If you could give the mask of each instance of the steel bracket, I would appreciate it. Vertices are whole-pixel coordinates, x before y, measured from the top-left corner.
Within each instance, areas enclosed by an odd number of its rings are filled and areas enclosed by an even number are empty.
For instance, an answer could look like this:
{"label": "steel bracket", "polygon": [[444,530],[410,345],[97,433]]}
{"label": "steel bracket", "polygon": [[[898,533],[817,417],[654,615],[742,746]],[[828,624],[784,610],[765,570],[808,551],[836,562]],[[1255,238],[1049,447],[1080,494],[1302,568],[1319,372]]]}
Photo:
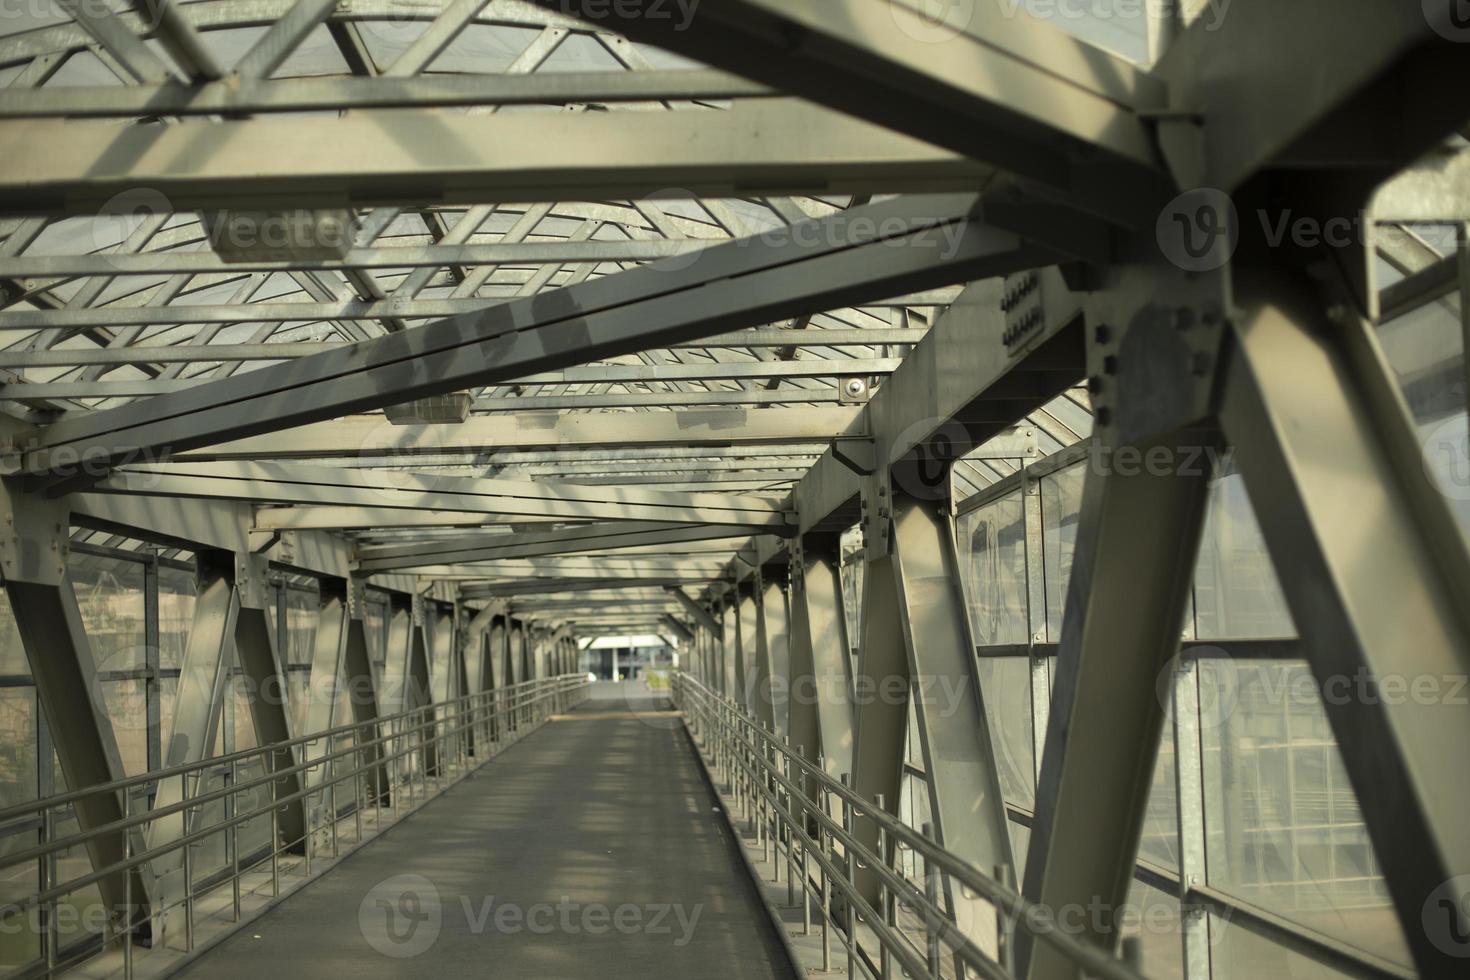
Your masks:
{"label": "steel bracket", "polygon": [[66,573],[69,547],[69,507],[64,501],[21,490],[13,478],[0,479],[0,518],[5,523],[0,539],[0,568],[6,580],[53,586],[60,584]]}

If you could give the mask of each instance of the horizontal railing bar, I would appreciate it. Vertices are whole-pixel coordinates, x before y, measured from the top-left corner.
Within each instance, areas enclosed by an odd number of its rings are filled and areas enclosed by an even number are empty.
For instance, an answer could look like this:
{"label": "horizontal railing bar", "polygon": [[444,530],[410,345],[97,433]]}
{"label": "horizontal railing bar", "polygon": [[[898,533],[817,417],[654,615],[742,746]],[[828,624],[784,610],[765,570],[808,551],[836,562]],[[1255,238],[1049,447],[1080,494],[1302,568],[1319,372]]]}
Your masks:
{"label": "horizontal railing bar", "polygon": [[[242,792],[277,783],[284,779],[311,771],[341,759],[367,752],[392,740],[416,736],[423,739],[425,730],[445,723],[436,717],[427,717],[403,731],[384,735],[280,769],[270,770],[248,781],[208,792],[158,809],[153,809],[42,844],[27,850],[0,857],[0,869],[11,867],[100,837],[133,829]],[[132,777],[131,785],[141,778],[148,782],[179,778],[198,773],[201,768],[218,768],[221,762],[244,760],[284,751],[298,740],[292,740],[211,759],[206,762],[151,773],[146,777]],[[325,786],[343,782],[346,776],[272,800],[271,805],[251,812],[246,819],[263,815],[322,791]],[[505,706],[502,710],[490,712],[498,719],[504,719],[516,710],[563,692],[557,689]],[[423,749],[421,743],[388,756],[383,756],[355,770],[356,774],[382,768],[384,764]],[[386,722],[365,722],[303,737],[313,742],[354,732],[359,728],[382,724]],[[447,738],[462,733],[477,722],[472,720],[433,736],[431,744],[437,744]],[[441,706],[428,706],[392,716],[392,720],[404,720],[412,713],[426,713],[451,704],[447,702]],[[69,803],[73,793],[44,802],[40,810]],[[563,675],[554,681],[581,679],[583,675]],[[516,687],[544,683],[532,680]],[[162,853],[175,848],[169,845]]]}

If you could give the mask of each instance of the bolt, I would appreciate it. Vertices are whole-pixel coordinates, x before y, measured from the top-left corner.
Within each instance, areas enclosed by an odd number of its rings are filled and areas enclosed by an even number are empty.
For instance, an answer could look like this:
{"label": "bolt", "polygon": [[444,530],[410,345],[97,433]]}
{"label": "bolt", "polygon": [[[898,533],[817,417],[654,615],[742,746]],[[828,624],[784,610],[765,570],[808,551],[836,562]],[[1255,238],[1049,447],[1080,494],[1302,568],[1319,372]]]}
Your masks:
{"label": "bolt", "polygon": [[1091,394],[1095,395],[1100,393],[1103,387],[1104,382],[1100,376],[1093,375],[1088,378],[1087,385],[1088,390]]}
{"label": "bolt", "polygon": [[1103,361],[1103,367],[1104,373],[1110,376],[1117,374],[1118,368],[1118,360],[1116,356],[1112,355],[1107,355]]}
{"label": "bolt", "polygon": [[1111,335],[1109,328],[1105,325],[1098,325],[1095,329],[1094,335],[1096,343],[1101,344],[1105,344],[1109,342]]}
{"label": "bolt", "polygon": [[1112,412],[1107,406],[1101,406],[1096,409],[1095,416],[1095,421],[1098,426],[1107,426],[1111,424]]}

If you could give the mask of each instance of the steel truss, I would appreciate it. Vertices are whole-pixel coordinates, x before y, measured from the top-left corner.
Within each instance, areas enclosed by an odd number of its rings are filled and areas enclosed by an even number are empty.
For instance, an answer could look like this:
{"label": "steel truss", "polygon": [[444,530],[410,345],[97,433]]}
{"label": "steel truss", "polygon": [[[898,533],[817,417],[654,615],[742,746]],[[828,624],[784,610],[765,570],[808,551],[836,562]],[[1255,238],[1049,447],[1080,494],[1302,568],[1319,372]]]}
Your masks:
{"label": "steel truss", "polygon": [[[936,25],[914,2],[722,0],[682,27],[631,2],[362,3],[202,0],[161,6],[158,21],[64,2],[72,21],[0,38],[0,65],[20,72],[0,96],[0,401],[5,402],[0,569],[115,940],[176,929],[195,892],[186,843],[199,831],[189,774],[232,747],[215,744],[235,677],[244,677],[273,811],[271,853],[311,858],[340,818],[333,766],[349,758],[357,813],[381,810],[540,723],[579,666],[579,642],[616,629],[647,630],[680,651],[679,699],[710,758],[792,842],[816,834],[825,900],[838,879],[851,955],[896,956],[910,972],[939,976],[940,937],[956,969],[1041,980],[1133,973],[1117,917],[1096,917],[1063,942],[1005,919],[1019,909],[1122,908],[1136,879],[1178,898],[1184,976],[1212,976],[1211,914],[1233,908],[1256,934],[1349,974],[1402,977],[1412,970],[1245,908],[1208,882],[1200,768],[1198,645],[1180,638],[1216,460],[1227,446],[1251,496],[1299,638],[1242,645],[1241,656],[1301,656],[1323,686],[1338,677],[1462,677],[1470,672],[1470,559],[1376,336],[1377,321],[1455,295],[1470,339],[1464,142],[1445,144],[1470,114],[1455,23],[1417,3],[1237,0],[1222,23],[1183,25],[1147,67],[981,3],[963,31]],[[1463,956],[1420,917],[1470,870],[1470,786],[1443,763],[1470,753],[1470,713],[1451,705],[1357,697],[1326,709],[1418,975],[1458,976]],[[72,529],[193,552],[199,587],[167,740],[151,706],[156,818],[137,815],[67,565]],[[997,463],[974,506],[1020,491],[1028,642],[977,648],[955,535],[954,464],[965,456]],[[1460,253],[1381,248],[1408,277],[1379,301],[1374,241],[1276,242],[1250,215],[1286,212],[1322,225],[1365,212],[1381,186],[1382,221],[1457,223]],[[983,657],[1026,658],[1036,805],[1024,814],[1005,804]],[[1037,481],[1077,462],[1088,464],[1059,637],[1047,637]],[[1177,874],[1139,861],[1145,807],[1171,698],[1181,852]],[[277,252],[236,254],[210,231],[221,209],[351,228],[340,248],[294,238]],[[533,38],[502,75],[430,69],[467,30],[531,27]],[[285,575],[317,580],[309,664],[288,662]],[[889,940],[895,895],[942,915],[924,963]],[[1037,435],[1068,431],[1047,409],[1084,382],[1091,439],[1040,460]],[[314,31],[331,36],[351,77],[275,77]],[[397,58],[380,64],[360,29],[378,17],[431,22]],[[541,72],[569,36],[589,39],[622,71]],[[465,423],[391,425],[384,410],[461,397]],[[118,76],[117,87],[46,85],[84,51]],[[266,28],[227,73],[205,39],[242,26]],[[896,881],[905,850],[944,868],[926,897]],[[1171,234],[1234,228],[1208,263]],[[110,200],[142,187],[154,195],[130,225]],[[341,693],[351,706],[351,751],[329,738]],[[654,69],[644,41],[709,67]],[[1092,463],[1124,452],[1165,462],[1140,471]],[[296,716],[280,696],[296,671],[311,685]],[[861,570],[860,618],[848,621],[844,593]],[[863,543],[850,567],[840,538],[857,526]],[[898,821],[919,794],[927,829]],[[830,869],[832,840],[863,864]],[[1450,895],[1451,936],[1470,926]]]}

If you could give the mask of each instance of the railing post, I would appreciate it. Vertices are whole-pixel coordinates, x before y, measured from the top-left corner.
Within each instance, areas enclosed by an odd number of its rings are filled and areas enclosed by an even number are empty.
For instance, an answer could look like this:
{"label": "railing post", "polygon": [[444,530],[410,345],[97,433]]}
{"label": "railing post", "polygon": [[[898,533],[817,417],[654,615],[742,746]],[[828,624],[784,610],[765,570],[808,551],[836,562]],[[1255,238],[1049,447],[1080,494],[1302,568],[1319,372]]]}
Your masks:
{"label": "railing post", "polygon": [[[926,908],[924,916],[928,967],[931,976],[937,979],[940,975],[940,953],[938,901],[938,874],[931,867],[929,856],[926,852],[923,856],[923,873],[925,885]],[[927,822],[923,825],[922,833],[926,841],[933,841],[933,825]]]}
{"label": "railing post", "polygon": [[[849,888],[845,903],[845,913],[844,917],[847,936],[847,977],[856,976],[854,972],[857,946],[855,905],[856,877],[855,854],[850,843],[844,842],[845,873]],[[842,826],[850,841],[855,839],[854,828],[855,820],[854,810],[850,799],[844,796],[842,803]],[[843,786],[849,790],[853,787],[851,775],[844,773],[842,777]]]}
{"label": "railing post", "polygon": [[231,818],[229,844],[230,862],[232,870],[232,899],[233,921],[241,921],[241,888],[240,884],[241,862],[239,847],[239,816],[238,792],[235,788],[238,784],[238,759],[231,758],[228,776],[231,793],[228,799],[228,812]]}
{"label": "railing post", "polygon": [[[124,980],[132,980],[133,974],[132,920],[132,896],[133,875],[128,873],[124,875],[123,947]],[[55,901],[48,903],[50,910],[48,925],[47,978],[52,977],[56,962],[56,945],[59,939],[55,918]],[[124,859],[130,863],[133,856],[133,835],[130,829],[124,832]],[[122,794],[122,815],[124,822],[131,818],[131,792],[125,790]],[[48,854],[47,863],[51,860]]]}
{"label": "railing post", "polygon": [[[891,893],[884,876],[878,875],[879,911],[884,927],[890,926]],[[888,836],[887,831],[883,824],[879,822],[878,829],[877,857],[881,866],[888,869]],[[890,953],[887,943],[880,940],[880,977],[885,980],[890,976]],[[885,812],[885,801],[883,793],[875,795],[876,812]]]}

